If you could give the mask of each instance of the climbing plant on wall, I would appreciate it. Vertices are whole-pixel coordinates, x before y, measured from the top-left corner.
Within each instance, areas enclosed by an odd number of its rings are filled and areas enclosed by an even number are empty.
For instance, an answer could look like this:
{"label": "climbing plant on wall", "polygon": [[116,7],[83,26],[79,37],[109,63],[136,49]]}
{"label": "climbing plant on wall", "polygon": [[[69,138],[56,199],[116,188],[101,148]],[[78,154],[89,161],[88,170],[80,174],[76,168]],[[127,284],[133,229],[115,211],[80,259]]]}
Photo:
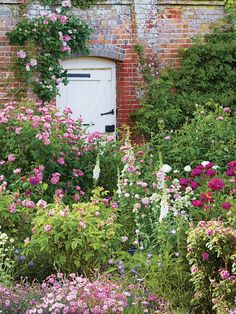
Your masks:
{"label": "climbing plant on wall", "polygon": [[16,54],[16,65],[15,70],[22,74],[22,79],[28,82],[34,93],[44,101],[48,101],[54,98],[58,93],[58,84],[62,82],[67,85],[67,73],[61,66],[60,61],[74,52],[86,52],[86,42],[91,32],[90,28],[71,13],[71,4],[69,0],[64,0],[62,4],[49,14],[31,19],[26,16],[22,19],[12,31],[7,34],[12,44],[22,47]]}

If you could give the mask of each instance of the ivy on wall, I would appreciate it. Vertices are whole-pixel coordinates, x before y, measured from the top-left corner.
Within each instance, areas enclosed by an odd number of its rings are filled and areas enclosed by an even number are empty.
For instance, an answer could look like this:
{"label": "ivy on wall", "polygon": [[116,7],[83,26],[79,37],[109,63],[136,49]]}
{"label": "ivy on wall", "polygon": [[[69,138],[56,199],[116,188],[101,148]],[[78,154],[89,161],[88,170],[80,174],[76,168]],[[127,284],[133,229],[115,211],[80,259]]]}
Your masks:
{"label": "ivy on wall", "polygon": [[15,72],[20,73],[22,80],[27,82],[37,96],[44,101],[48,101],[54,98],[58,93],[58,84],[62,83],[68,84],[67,75],[67,71],[62,68],[60,61],[66,57],[70,56],[74,52],[86,52],[86,42],[91,32],[90,28],[71,13],[71,4],[69,0],[65,0],[55,11],[47,15],[31,19],[25,16],[11,32],[7,33],[11,44],[23,47],[16,53],[15,68]]}

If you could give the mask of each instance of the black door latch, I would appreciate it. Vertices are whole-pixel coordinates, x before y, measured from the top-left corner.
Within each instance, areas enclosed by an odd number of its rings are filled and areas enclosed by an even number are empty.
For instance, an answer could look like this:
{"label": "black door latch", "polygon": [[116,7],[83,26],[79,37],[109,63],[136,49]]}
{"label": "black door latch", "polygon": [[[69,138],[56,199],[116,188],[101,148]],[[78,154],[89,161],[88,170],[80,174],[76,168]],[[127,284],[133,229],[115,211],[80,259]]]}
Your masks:
{"label": "black door latch", "polygon": [[109,112],[101,113],[101,116],[106,115],[114,115],[114,109],[110,110]]}

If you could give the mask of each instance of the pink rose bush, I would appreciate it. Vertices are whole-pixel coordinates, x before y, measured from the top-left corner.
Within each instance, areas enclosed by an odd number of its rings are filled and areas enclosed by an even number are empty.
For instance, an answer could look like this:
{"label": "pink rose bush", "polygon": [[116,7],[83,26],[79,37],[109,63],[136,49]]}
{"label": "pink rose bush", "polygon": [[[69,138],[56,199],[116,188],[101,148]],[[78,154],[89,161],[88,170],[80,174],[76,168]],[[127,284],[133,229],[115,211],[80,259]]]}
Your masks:
{"label": "pink rose bush", "polygon": [[[64,109],[64,113],[60,114],[54,103],[43,104],[40,100],[29,104],[19,103],[10,103],[6,104],[1,112],[2,118],[0,122],[0,137],[2,140],[2,148],[0,158],[0,175],[5,178],[9,191],[14,192],[19,192],[21,201],[28,199],[36,202],[40,199],[44,199],[49,202],[58,197],[56,190],[61,190],[61,199],[65,202],[71,202],[74,196],[78,198],[77,195],[81,197],[92,188],[93,182],[93,170],[95,166],[97,153],[102,146],[98,146],[100,142],[106,142],[106,137],[98,132],[87,134],[82,130],[81,119],[75,121],[71,117],[71,110]],[[109,170],[104,166],[104,172]],[[113,145],[109,140],[109,147]],[[20,133],[15,131],[20,129]]]}
{"label": "pink rose bush", "polygon": [[[16,54],[16,70],[21,71],[25,79],[30,85],[33,91],[37,96],[45,101],[52,100],[58,93],[58,84],[62,82],[66,84],[68,82],[67,77],[67,71],[64,70],[59,61],[74,52],[83,52],[87,51],[85,44],[91,32],[88,26],[83,23],[70,12],[71,5],[70,1],[63,1],[59,12],[54,9],[48,14],[30,19],[25,15],[13,30],[7,34],[12,44],[22,47]],[[27,51],[25,42],[33,42],[36,49],[35,54],[32,58],[32,50]],[[33,125],[38,125],[36,120]]]}
{"label": "pink rose bush", "polygon": [[199,311],[206,310],[212,307],[213,310],[217,313],[228,313],[233,306],[233,296],[235,291],[236,281],[236,262],[235,258],[236,246],[236,233],[235,222],[233,225],[228,222],[213,220],[208,222],[204,221],[199,222],[197,227],[192,227],[189,232],[188,241],[188,252],[187,257],[191,266],[192,280],[195,291],[193,303]]}

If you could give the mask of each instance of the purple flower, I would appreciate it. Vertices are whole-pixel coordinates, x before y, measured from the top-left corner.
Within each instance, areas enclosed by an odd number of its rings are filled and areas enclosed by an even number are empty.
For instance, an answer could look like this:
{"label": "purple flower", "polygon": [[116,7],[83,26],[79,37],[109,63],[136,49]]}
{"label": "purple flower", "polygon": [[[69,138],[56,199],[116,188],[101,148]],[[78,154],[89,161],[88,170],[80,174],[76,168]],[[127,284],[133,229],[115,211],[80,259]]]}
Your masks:
{"label": "purple flower", "polygon": [[40,181],[38,177],[32,176],[34,177],[30,177],[29,180],[30,184],[34,185],[34,186],[38,185]]}

